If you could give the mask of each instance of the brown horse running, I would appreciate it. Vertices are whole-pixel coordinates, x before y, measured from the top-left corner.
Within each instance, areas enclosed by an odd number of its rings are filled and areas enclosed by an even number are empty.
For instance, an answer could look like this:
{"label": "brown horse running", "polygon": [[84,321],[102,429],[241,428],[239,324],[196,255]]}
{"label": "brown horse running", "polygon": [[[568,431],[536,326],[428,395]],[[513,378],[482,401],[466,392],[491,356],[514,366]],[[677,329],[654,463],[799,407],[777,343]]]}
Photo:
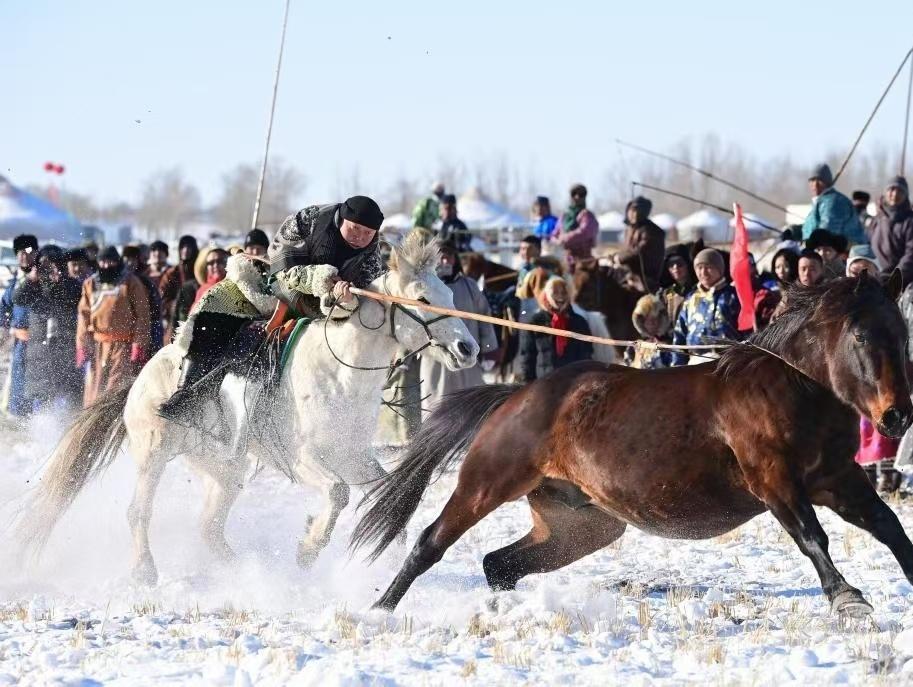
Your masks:
{"label": "brown horse running", "polygon": [[456,488],[437,519],[423,531],[396,578],[376,606],[392,610],[416,578],[430,568],[469,529],[503,503],[527,496],[534,528],[519,541],[484,556],[483,569],[492,589],[512,589],[523,576],[556,570],[615,541],[629,524],[659,536],[687,539],[709,538],[728,532],[769,509],[815,567],[833,610],[857,617],[873,611],[860,592],[845,580],[828,555],[828,540],[812,506],[827,506],[889,547],[907,578],[913,582],[913,547],[894,513],[879,497],[853,458],[858,445],[859,412],[872,419],[882,434],[901,437],[913,418],[905,361],[906,329],[895,301],[901,283],[896,272],[885,289],[875,278],[841,279],[822,287],[791,290],[787,312],[746,344],[732,345],[716,362],[651,372],[587,362],[569,366],[525,387],[503,385],[474,388],[445,398],[411,443],[403,462],[365,497],[370,507],[353,534],[353,547],[374,543],[375,558],[407,526],[435,470],[446,466],[468,448]]}

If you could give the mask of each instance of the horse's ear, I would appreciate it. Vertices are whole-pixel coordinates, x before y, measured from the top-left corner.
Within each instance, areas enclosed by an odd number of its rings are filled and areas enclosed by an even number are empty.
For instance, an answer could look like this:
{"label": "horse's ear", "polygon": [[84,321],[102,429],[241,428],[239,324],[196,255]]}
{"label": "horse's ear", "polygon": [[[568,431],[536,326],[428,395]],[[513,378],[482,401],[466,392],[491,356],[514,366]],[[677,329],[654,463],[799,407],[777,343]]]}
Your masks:
{"label": "horse's ear", "polygon": [[901,271],[895,267],[885,286],[887,294],[891,300],[896,301],[899,297],[903,290],[903,279]]}
{"label": "horse's ear", "polygon": [[390,269],[401,274],[409,272],[414,274],[415,270],[414,266],[405,256],[405,251],[403,247],[399,245],[392,246],[392,249],[390,263]]}

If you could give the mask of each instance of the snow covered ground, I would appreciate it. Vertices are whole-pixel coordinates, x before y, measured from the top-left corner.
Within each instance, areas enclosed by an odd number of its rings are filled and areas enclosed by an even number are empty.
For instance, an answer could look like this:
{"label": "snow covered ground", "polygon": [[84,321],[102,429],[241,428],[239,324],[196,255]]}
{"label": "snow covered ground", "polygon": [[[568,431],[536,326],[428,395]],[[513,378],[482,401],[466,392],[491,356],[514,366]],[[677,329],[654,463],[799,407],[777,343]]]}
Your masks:
{"label": "snow covered ground", "polygon": [[[215,565],[203,551],[195,522],[202,498],[195,476],[178,462],[166,474],[156,506],[151,543],[163,578],[156,588],[133,587],[128,578],[130,543],[125,514],[132,492],[133,461],[124,454],[101,481],[87,489],[61,524],[39,566],[27,573],[18,572],[8,526],[0,532],[0,684],[134,685],[153,684],[295,685],[586,684],[913,684],[913,594],[887,549],[826,512],[820,512],[837,566],[864,591],[877,610],[871,620],[844,626],[830,614],[812,567],[769,516],[760,517],[730,535],[706,542],[665,541],[630,529],[616,545],[556,573],[525,579],[515,593],[489,593],[481,569],[482,554],[517,539],[529,527],[528,510],[522,501],[502,508],[465,536],[430,573],[419,579],[393,616],[366,611],[397,570],[405,551],[397,547],[371,568],[348,557],[345,548],[354,517],[350,505],[331,544],[312,571],[300,571],[294,563],[294,547],[307,514],[317,510],[314,495],[271,474],[260,474],[246,487],[229,523],[229,540],[240,556],[232,566]],[[0,523],[9,522],[60,430],[57,421],[39,417],[28,433],[0,432]],[[434,484],[409,530],[410,540],[433,518],[454,481],[447,477]],[[909,531],[913,531],[913,506],[895,505]]]}

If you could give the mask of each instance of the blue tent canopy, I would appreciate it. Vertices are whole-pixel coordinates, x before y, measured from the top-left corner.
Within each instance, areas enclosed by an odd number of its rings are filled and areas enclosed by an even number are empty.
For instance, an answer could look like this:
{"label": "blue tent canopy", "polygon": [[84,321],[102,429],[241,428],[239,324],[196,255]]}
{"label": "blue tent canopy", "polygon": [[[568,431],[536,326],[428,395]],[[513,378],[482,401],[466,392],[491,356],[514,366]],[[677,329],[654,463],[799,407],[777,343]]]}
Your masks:
{"label": "blue tent canopy", "polygon": [[33,234],[42,242],[50,241],[65,245],[76,245],[82,240],[82,226],[74,217],[41,198],[16,187],[5,178],[0,175],[0,240],[9,240],[20,234]]}

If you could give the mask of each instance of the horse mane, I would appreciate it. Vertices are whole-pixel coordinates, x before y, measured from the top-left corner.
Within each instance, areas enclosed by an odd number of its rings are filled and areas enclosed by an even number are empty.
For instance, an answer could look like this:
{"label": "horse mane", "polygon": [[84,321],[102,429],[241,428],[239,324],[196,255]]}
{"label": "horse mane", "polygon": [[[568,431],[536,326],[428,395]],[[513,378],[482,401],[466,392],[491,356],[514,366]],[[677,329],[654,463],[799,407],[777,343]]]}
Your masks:
{"label": "horse mane", "polygon": [[433,271],[440,261],[440,241],[424,233],[412,230],[399,245],[393,247],[389,262],[390,271],[399,272],[410,271],[417,274],[423,271]]}
{"label": "horse mane", "polygon": [[[866,277],[839,278],[818,286],[806,287],[796,284],[791,285],[786,292],[786,309],[764,329],[751,335],[744,344],[734,344],[721,354],[715,373],[725,379],[753,372],[766,361],[781,356],[788,344],[806,331],[810,321],[824,322],[841,320],[881,304],[887,297],[878,279]],[[790,365],[786,365],[791,377],[806,389],[812,380]]]}

